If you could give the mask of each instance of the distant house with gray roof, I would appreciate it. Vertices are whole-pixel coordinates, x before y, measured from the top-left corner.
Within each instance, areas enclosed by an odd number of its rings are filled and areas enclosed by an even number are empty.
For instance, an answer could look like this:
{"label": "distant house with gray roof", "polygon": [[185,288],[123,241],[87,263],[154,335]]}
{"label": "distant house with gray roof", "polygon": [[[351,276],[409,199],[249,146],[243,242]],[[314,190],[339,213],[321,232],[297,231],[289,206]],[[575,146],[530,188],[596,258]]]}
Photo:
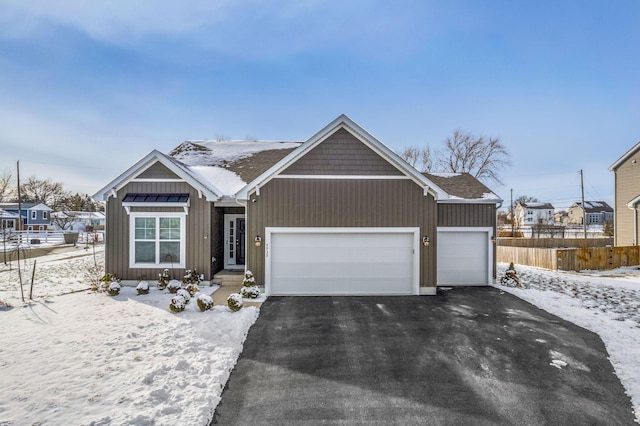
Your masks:
{"label": "distant house with gray roof", "polygon": [[528,202],[526,203],[517,203],[514,210],[514,214],[516,221],[515,223],[519,226],[546,225],[553,225],[555,221],[555,209],[553,205],[547,202]]}
{"label": "distant house with gray roof", "polygon": [[612,207],[603,201],[585,201],[583,209],[581,200],[573,203],[567,212],[567,224],[582,225],[585,223],[584,219],[586,213],[586,225],[603,225],[607,222],[613,223],[614,211]]}

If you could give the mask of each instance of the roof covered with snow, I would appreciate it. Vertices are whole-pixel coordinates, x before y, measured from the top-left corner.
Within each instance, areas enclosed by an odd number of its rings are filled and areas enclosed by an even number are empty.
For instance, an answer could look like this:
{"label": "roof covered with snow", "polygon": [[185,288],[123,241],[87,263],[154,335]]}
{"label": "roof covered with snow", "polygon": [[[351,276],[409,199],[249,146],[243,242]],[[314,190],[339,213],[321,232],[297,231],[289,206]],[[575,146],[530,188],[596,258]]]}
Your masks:
{"label": "roof covered with snow", "polygon": [[302,143],[298,142],[252,141],[198,141],[190,140],[182,143],[172,150],[169,154],[172,158],[182,163],[211,183],[226,195],[232,195],[287,155]]}
{"label": "roof covered with snow", "polygon": [[521,206],[525,208],[536,209],[548,210],[552,210],[556,208],[550,203],[546,202],[528,202],[526,203],[520,203]]}
{"label": "roof covered with snow", "polygon": [[[586,212],[590,213],[603,212],[613,212],[613,208],[607,203],[603,201],[585,201],[585,208]],[[580,200],[579,202],[574,203],[574,207],[581,207],[582,203]]]}

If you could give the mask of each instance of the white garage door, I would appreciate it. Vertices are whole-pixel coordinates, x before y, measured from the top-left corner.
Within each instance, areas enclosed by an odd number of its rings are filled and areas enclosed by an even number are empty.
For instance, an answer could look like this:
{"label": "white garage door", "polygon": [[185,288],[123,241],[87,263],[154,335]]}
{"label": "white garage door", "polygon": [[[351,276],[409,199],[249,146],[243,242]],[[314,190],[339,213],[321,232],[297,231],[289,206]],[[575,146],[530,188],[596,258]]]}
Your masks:
{"label": "white garage door", "polygon": [[490,274],[490,260],[489,241],[491,228],[459,228],[451,230],[443,230],[441,227],[438,231],[437,249],[437,280],[439,285],[455,286],[488,285]]}
{"label": "white garage door", "polygon": [[271,229],[267,228],[266,278],[266,293],[273,295],[347,295],[418,294],[418,256],[413,253],[417,250],[417,230],[399,230],[395,228],[369,228],[360,230],[337,228]]}

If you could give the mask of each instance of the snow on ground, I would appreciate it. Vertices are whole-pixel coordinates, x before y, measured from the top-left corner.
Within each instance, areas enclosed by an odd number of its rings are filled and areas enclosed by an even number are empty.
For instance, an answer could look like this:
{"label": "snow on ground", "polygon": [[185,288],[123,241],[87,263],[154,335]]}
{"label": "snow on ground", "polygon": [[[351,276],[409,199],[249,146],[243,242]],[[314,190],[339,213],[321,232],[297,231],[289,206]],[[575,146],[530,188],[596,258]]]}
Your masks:
{"label": "snow on ground", "polygon": [[[516,269],[522,285],[527,288],[520,289],[496,285],[496,287],[513,294],[549,312],[598,334],[605,344],[613,367],[631,399],[635,410],[636,421],[640,424],[640,268],[636,267],[622,268],[610,271],[583,271],[579,273],[546,270],[527,266],[516,265]],[[508,264],[498,264],[498,277],[503,276]]]}
{"label": "snow on ground", "polygon": [[[233,314],[227,306],[215,306],[212,311],[200,312],[192,299],[184,312],[173,314],[168,308],[171,295],[154,287],[148,295],[137,295],[134,287],[123,287],[120,294],[114,297],[82,290],[90,286],[83,278],[84,272],[93,262],[93,256],[69,257],[78,253],[42,257],[38,259],[33,302],[22,304],[16,271],[0,270],[0,301],[14,308],[0,307],[0,318],[2,322],[2,344],[0,348],[0,425],[38,424],[149,425],[174,424],[203,425],[208,424],[219,401],[222,390],[239,355],[248,330],[258,317],[257,307],[247,307]],[[96,259],[101,262],[103,254],[99,252]],[[202,292],[206,294],[210,287],[202,287]]]}
{"label": "snow on ground", "polygon": [[[149,295],[138,296],[133,287],[123,287],[120,295],[115,297],[83,291],[89,287],[85,272],[95,261],[91,253],[79,248],[75,251],[38,258],[34,283],[34,301],[22,304],[15,261],[11,270],[0,266],[0,318],[2,325],[2,344],[0,348],[0,425],[34,424],[91,424],[96,425],[207,424],[219,402],[222,389],[241,351],[248,329],[257,320],[258,310],[252,306],[233,313],[225,306],[215,306],[211,312],[199,312],[194,301],[188,304],[186,311],[175,315],[168,310],[170,295],[153,287]],[[580,273],[556,272],[516,265],[516,270],[525,289],[498,287],[550,312],[599,334],[606,346],[616,372],[636,408],[636,418],[640,423],[640,268],[628,268],[604,272],[587,271]],[[29,283],[33,264],[32,258],[23,263],[23,280]],[[102,265],[104,253],[99,248],[95,260]],[[499,264],[499,277],[508,265]]]}

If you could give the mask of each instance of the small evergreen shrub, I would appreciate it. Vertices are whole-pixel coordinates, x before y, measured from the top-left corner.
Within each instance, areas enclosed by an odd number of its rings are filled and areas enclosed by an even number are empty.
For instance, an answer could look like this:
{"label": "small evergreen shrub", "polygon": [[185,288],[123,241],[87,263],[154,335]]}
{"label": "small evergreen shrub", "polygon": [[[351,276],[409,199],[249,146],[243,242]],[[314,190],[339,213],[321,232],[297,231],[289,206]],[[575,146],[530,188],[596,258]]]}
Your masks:
{"label": "small evergreen shrub", "polygon": [[184,298],[185,302],[185,303],[189,303],[191,296],[189,292],[185,289],[181,289],[183,288],[179,289],[178,289],[176,293],[177,296],[181,296]]}
{"label": "small evergreen shrub", "polygon": [[227,299],[227,303],[229,308],[234,312],[236,312],[242,308],[243,304],[242,296],[238,293],[234,293],[230,295],[229,295]]}
{"label": "small evergreen shrub", "polygon": [[209,296],[205,294],[201,294],[197,297],[196,301],[199,309],[204,312],[204,311],[212,309],[214,305],[214,301],[213,301],[212,297]]}
{"label": "small evergreen shrub", "polygon": [[193,297],[197,292],[198,294],[199,290],[198,286],[194,283],[190,283],[186,285],[185,290],[189,292],[190,296]]}
{"label": "small evergreen shrub", "polygon": [[514,266],[514,262],[511,262],[508,269],[506,270],[504,275],[500,279],[500,283],[505,286],[521,288],[523,287],[520,281]]}
{"label": "small evergreen shrub", "polygon": [[186,302],[184,298],[180,295],[175,295],[177,296],[172,297],[169,305],[169,308],[172,312],[177,313],[184,311],[184,310],[186,306]]}
{"label": "small evergreen shrub", "polygon": [[107,291],[110,296],[116,296],[119,294],[121,287],[119,283],[120,282],[114,281],[110,283],[110,284]]}
{"label": "small evergreen shrub", "polygon": [[202,279],[201,274],[198,274],[197,270],[195,269],[191,269],[193,270],[186,270],[186,272],[182,280],[183,284],[199,284]]}
{"label": "small evergreen shrub", "polygon": [[255,280],[253,275],[251,271],[247,270],[244,275],[243,283],[243,287],[251,287],[256,286]]}
{"label": "small evergreen shrub", "polygon": [[252,286],[247,287],[243,287],[242,286],[240,294],[241,292],[243,298],[254,299],[260,296],[260,292],[259,288],[255,285]]}
{"label": "small evergreen shrub", "polygon": [[150,286],[148,282],[146,281],[140,281],[137,286],[136,288],[137,292],[138,295],[142,295],[149,294],[150,288]]}
{"label": "small evergreen shrub", "polygon": [[162,273],[159,274],[158,283],[158,289],[160,290],[164,290],[167,286],[171,279],[171,277],[169,273],[169,269],[164,269]]}
{"label": "small evergreen shrub", "polygon": [[181,289],[182,285],[180,281],[176,280],[170,280],[167,285],[167,290],[172,294],[176,294],[179,289]]}

